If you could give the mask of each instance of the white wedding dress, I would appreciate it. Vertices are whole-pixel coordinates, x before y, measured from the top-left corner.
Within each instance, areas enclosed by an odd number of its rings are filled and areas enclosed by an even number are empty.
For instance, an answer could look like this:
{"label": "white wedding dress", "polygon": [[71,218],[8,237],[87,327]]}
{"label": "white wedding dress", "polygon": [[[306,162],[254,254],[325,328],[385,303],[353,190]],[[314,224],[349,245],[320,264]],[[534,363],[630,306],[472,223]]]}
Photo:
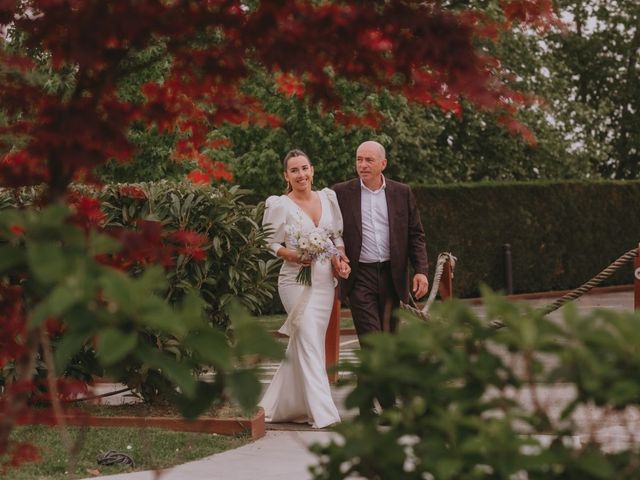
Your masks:
{"label": "white wedding dress", "polygon": [[[315,428],[322,428],[340,421],[339,413],[332,398],[325,366],[325,336],[334,300],[335,284],[330,260],[312,262],[311,271],[311,286],[300,285],[296,280],[300,265],[284,261],[279,274],[278,289],[280,297],[288,315],[287,320],[279,331],[290,336],[286,353],[286,358],[279,367],[259,404],[265,411],[267,422],[308,422]],[[287,195],[268,197],[262,225],[269,225],[273,232],[269,240],[271,249],[275,252],[287,243],[286,225],[296,229],[311,230],[316,226],[309,216]],[[341,235],[343,223],[335,192],[329,189],[324,189],[318,193],[323,208],[318,227],[334,232],[334,242],[338,247],[343,245]]]}

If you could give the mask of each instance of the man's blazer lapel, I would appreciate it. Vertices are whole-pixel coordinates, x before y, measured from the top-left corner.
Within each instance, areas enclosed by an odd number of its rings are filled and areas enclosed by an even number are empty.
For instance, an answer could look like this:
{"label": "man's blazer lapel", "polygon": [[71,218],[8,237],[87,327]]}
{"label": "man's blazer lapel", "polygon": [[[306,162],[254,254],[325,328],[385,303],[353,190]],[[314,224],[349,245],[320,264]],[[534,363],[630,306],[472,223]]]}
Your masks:
{"label": "man's blazer lapel", "polygon": [[357,229],[360,243],[362,240],[362,222],[361,199],[361,188],[359,179],[355,179],[351,184],[350,188],[352,192],[350,196],[351,201],[350,202],[351,214],[354,224]]}
{"label": "man's blazer lapel", "polygon": [[386,183],[385,194],[387,206],[389,229],[389,242],[390,252],[395,252],[397,240],[395,233],[397,230],[397,224],[398,214],[397,210],[399,206],[398,203],[399,203],[393,183],[387,181]]}

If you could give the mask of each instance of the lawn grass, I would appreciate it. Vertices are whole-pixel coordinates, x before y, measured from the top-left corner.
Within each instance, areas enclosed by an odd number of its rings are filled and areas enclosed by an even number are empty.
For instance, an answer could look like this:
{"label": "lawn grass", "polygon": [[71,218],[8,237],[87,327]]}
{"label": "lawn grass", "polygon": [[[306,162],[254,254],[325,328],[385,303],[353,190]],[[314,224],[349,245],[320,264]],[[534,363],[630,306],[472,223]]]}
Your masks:
{"label": "lawn grass", "polygon": [[[30,442],[39,449],[41,457],[39,462],[25,464],[19,468],[10,470],[0,477],[15,480],[49,480],[86,478],[96,475],[105,475],[170,467],[238,447],[250,442],[250,436],[227,436],[212,434],[177,432],[151,428],[87,427],[69,427],[68,430],[74,442],[78,442],[79,450],[76,456],[76,465],[73,471],[69,471],[69,454],[64,445],[59,428],[47,426],[27,426],[17,428],[12,434],[13,440]],[[135,463],[135,468],[119,465],[107,466],[97,465],[96,456],[110,450],[123,452],[132,457]]]}
{"label": "lawn grass", "polygon": [[[256,318],[265,329],[269,331],[273,331],[277,330],[282,326],[286,319],[286,314],[275,314],[273,315],[264,315]],[[353,328],[353,323],[351,317],[347,318],[341,318],[340,325],[340,329],[349,328]]]}

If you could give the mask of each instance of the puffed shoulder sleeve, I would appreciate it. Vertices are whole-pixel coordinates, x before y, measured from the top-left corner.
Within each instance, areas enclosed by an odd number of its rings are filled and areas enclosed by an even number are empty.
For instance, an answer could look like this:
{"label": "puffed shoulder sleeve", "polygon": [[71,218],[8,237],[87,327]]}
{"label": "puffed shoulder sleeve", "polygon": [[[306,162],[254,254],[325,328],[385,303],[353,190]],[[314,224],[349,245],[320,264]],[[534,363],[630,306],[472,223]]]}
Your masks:
{"label": "puffed shoulder sleeve", "polygon": [[333,238],[335,245],[340,247],[344,246],[344,242],[342,238],[343,226],[343,219],[335,191],[328,188],[323,189],[323,190],[329,203],[333,219],[331,227],[333,231]]}
{"label": "puffed shoulder sleeve", "polygon": [[281,197],[275,196],[269,196],[265,203],[265,208],[262,225],[265,230],[268,230],[269,234],[267,239],[267,243],[274,255],[277,255],[278,250],[282,247],[285,240],[286,214],[285,205],[284,205]]}

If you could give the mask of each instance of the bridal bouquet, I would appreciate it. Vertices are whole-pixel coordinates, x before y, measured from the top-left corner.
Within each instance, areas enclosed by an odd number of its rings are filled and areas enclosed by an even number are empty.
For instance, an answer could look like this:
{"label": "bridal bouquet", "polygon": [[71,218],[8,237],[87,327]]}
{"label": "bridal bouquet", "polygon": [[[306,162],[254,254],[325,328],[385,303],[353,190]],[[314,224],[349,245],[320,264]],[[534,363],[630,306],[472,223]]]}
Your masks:
{"label": "bridal bouquet", "polygon": [[[329,259],[340,254],[332,240],[334,236],[332,232],[324,228],[314,228],[310,230],[302,230],[287,224],[288,245],[296,249],[302,258],[309,260],[312,262],[320,260],[321,261]],[[304,285],[311,285],[311,266],[302,266],[299,271],[295,281]]]}

